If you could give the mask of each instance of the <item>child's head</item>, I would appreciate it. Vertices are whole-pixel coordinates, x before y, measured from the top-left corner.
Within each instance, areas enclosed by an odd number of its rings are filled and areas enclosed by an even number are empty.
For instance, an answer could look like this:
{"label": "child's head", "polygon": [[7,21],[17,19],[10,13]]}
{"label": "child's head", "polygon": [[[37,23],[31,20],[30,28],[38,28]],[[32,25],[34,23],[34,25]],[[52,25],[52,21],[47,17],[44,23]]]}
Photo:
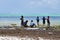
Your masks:
{"label": "child's head", "polygon": [[39,18],[38,15],[37,18]]}
{"label": "child's head", "polygon": [[48,16],[47,16],[48,18],[50,17]]}
{"label": "child's head", "polygon": [[20,17],[23,18],[23,16]]}
{"label": "child's head", "polygon": [[45,18],[44,15],[43,18]]}
{"label": "child's head", "polygon": [[33,22],[33,20],[30,21]]}

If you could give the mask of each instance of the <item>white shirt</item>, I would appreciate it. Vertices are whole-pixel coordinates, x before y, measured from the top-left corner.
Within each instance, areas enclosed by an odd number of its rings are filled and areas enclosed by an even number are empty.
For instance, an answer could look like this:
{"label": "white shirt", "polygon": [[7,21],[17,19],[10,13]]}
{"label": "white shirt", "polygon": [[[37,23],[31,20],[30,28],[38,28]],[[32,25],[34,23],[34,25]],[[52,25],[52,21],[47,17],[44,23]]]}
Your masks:
{"label": "white shirt", "polygon": [[33,25],[35,23],[31,22],[30,25]]}

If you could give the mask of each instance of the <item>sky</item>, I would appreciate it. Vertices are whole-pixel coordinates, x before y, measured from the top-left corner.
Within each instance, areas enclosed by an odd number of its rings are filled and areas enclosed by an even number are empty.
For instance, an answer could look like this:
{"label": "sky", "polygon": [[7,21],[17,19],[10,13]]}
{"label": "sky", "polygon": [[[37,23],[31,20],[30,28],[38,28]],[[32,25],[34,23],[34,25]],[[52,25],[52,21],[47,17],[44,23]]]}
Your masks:
{"label": "sky", "polygon": [[0,16],[22,16],[20,15],[27,16],[60,16],[60,0],[0,0]]}

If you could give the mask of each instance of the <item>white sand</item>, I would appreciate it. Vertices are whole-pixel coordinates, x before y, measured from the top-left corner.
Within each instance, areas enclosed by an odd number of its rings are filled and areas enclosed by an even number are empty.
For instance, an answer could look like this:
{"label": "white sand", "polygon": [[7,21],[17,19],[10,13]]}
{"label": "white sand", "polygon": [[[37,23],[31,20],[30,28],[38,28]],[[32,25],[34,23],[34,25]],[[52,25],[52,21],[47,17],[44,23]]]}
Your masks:
{"label": "white sand", "polygon": [[54,40],[52,39],[45,39],[40,37],[34,38],[26,36],[27,37],[22,37],[10,36],[0,36],[0,40]]}

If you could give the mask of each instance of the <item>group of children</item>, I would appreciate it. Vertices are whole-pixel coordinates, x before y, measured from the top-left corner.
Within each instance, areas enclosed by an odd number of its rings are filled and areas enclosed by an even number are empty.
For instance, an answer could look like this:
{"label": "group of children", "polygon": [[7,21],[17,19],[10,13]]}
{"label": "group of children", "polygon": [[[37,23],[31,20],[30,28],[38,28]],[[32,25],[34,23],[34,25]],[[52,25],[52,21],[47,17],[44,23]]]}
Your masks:
{"label": "group of children", "polygon": [[[50,26],[50,17],[48,15],[46,19],[43,15],[42,21],[43,20],[42,24],[43,23],[44,26],[46,22],[44,21],[47,20],[47,26]],[[39,27],[39,18],[38,15],[36,21],[37,19],[37,24]]]}
{"label": "group of children", "polygon": [[[28,24],[28,20],[27,19],[24,23],[24,17],[22,15],[20,19],[21,21],[21,26],[28,27],[27,22]],[[50,19],[49,18],[51,17],[47,16],[47,18],[43,17],[42,20],[43,20],[43,24],[44,26],[46,22],[44,21],[47,20],[47,24],[49,28],[50,24]],[[36,24],[32,21],[34,20],[31,20],[30,27],[34,27],[35,25]],[[36,20],[37,22],[37,26],[39,26],[39,20],[40,20],[38,16],[37,16]]]}

